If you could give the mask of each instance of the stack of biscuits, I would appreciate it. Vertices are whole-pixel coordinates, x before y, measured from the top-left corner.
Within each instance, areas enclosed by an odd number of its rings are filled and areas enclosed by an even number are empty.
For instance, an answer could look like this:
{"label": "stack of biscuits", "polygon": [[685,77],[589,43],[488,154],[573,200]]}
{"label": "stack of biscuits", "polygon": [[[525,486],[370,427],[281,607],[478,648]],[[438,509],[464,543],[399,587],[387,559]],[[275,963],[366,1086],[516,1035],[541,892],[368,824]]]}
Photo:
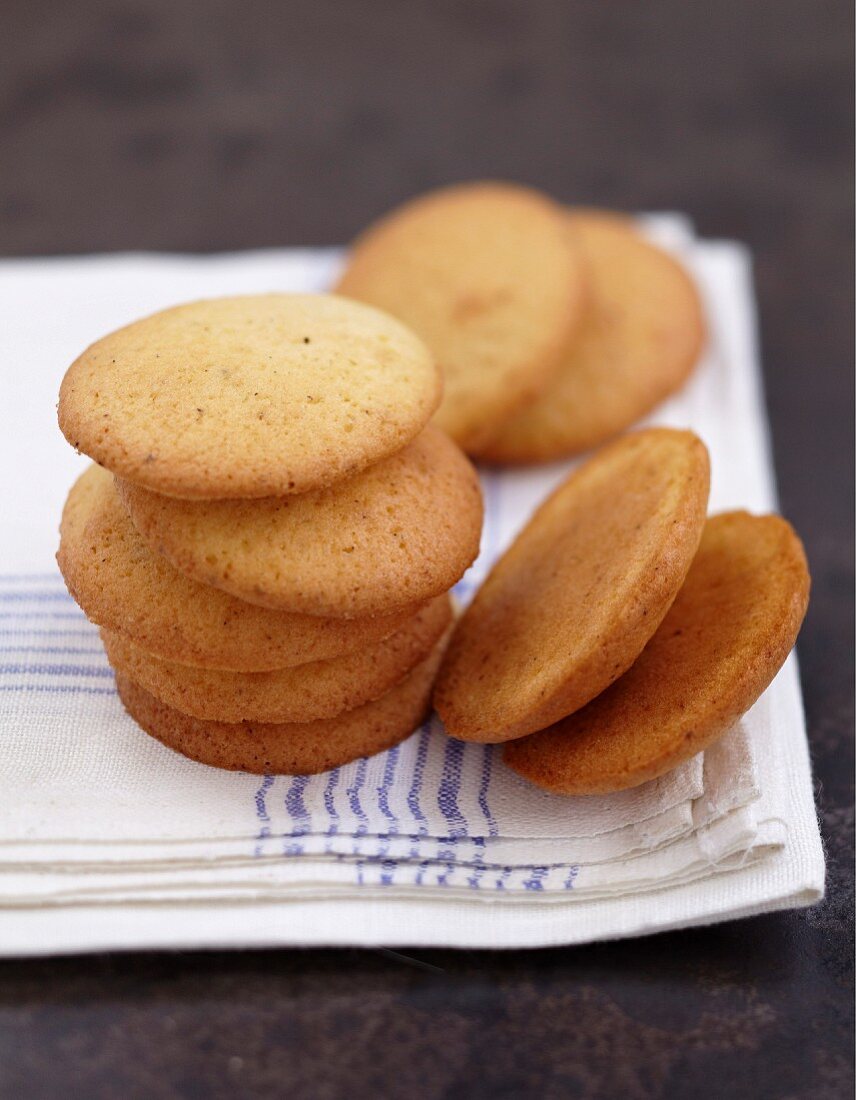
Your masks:
{"label": "stack of biscuits", "polygon": [[211,765],[254,772],[319,772],[391,746],[409,735],[426,713],[433,681],[452,622],[449,590],[477,556],[483,506],[476,473],[455,443],[429,422],[443,394],[439,370],[424,343],[402,324],[375,308],[332,295],[270,294],[193,303],[164,311],[112,333],[88,348],[69,368],[60,391],[59,423],[69,443],[95,461],[72,488],[63,515],[58,560],[70,592],[100,630],[124,706],[147,732],[183,754]]}

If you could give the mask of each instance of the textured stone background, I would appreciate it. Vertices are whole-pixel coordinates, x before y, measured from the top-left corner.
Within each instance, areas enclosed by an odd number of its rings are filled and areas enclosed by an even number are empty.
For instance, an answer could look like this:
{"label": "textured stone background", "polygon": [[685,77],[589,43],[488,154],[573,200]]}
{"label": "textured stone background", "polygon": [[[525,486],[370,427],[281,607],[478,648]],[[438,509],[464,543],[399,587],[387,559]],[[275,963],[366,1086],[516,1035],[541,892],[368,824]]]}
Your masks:
{"label": "textured stone background", "polygon": [[742,238],[755,249],[768,397],[783,510],[805,537],[814,577],[813,600],[799,649],[829,871],[829,900],[815,909],[634,942],[528,953],[416,952],[420,965],[381,952],[333,951],[123,956],[0,964],[0,1096],[7,1097],[413,1096],[474,1097],[840,1097],[852,1095],[853,887],[853,430],[851,211],[851,7],[842,0],[720,0],[718,4],[588,0],[308,0],[0,2],[0,255],[138,249],[200,250],[344,242],[369,219],[409,194],[451,180],[489,175],[531,182],[566,200],[635,209],[681,208],[705,234]]}

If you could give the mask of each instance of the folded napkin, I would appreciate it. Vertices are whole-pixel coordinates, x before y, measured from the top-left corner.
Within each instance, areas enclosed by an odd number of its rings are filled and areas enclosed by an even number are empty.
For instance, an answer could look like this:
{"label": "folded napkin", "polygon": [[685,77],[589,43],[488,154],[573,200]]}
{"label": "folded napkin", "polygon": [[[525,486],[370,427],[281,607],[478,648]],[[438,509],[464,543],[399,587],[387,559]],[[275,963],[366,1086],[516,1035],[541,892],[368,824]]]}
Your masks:
{"label": "folded napkin", "polygon": [[[218,771],[188,761],[151,740],[128,718],[119,702],[97,632],[67,595],[53,562],[58,519],[69,484],[85,465],[60,438],[53,412],[64,367],[89,341],[131,319],[175,302],[218,294],[325,288],[341,262],[338,251],[273,250],[215,257],[125,256],[0,262],[0,336],[8,427],[0,442],[5,535],[0,563],[0,954],[37,954],[125,948],[320,944],[509,947],[578,942],[654,931],[811,903],[823,893],[823,860],[815,815],[795,657],[756,705],[722,741],[663,778],[618,795],[563,798],[537,790],[503,766],[497,747],[461,744],[446,737],[436,716],[389,752],[313,777],[259,777]],[[710,348],[688,388],[657,410],[653,423],[693,427],[709,445],[713,467],[711,509],[775,507],[755,345],[753,301],[747,255],[739,245],[698,241],[684,218],[663,216],[644,218],[647,233],[679,254],[698,281],[708,313]],[[573,465],[562,463],[533,470],[482,471],[487,511],[482,553],[457,590],[466,601],[538,503]]]}

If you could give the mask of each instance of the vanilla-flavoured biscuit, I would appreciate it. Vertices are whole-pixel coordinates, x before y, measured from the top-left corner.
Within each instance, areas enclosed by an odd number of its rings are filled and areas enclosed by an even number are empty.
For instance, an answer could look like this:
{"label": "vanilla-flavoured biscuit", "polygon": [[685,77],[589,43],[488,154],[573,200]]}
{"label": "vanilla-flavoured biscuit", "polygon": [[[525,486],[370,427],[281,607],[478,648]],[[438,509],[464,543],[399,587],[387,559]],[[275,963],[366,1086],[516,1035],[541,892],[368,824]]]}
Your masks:
{"label": "vanilla-flavoured biscuit", "polygon": [[549,791],[570,795],[612,792],[632,787],[662,775],[699,752],[727,730],[747,711],[771,682],[793,646],[808,605],[810,580],[802,545],[790,525],[779,517],[733,512],[709,519],[698,551],[681,590],[656,633],[628,672],[587,706],[545,730],[505,746],[504,759],[516,772]]}
{"label": "vanilla-flavoured biscuit", "polygon": [[430,426],[403,450],[344,481],[311,493],[249,501],[187,502],[152,493],[129,482],[117,481],[119,493],[141,535],[177,568],[202,584],[215,586],[243,600],[272,608],[336,618],[385,613],[435,597],[451,588],[477,555],[483,515],[478,477],[466,457],[444,433]]}
{"label": "vanilla-flavoured biscuit", "polygon": [[382,751],[399,743],[413,732],[428,712],[431,687],[443,646],[442,640],[430,656],[389,692],[378,699],[332,718],[304,723],[232,723],[212,722],[190,717],[160,701],[121,672],[116,674],[117,685],[122,702],[133,719],[149,734],[172,749],[199,762],[215,767],[261,774],[308,774],[321,772]]}
{"label": "vanilla-flavoured biscuit", "polygon": [[195,718],[223,722],[306,722],[332,717],[377,698],[393,688],[417,664],[427,657],[451,622],[450,598],[445,594],[424,607],[402,629],[380,643],[334,659],[264,672],[247,673],[200,669],[153,657],[119,634],[102,629],[102,637],[110,664],[164,703]]}
{"label": "vanilla-flavoured biscuit", "polygon": [[192,499],[249,498],[301,492],[325,486],[401,449],[423,428],[440,401],[441,378],[425,345],[399,322],[377,310],[332,295],[270,294],[199,301],[165,310],[109,334],[84,351],[67,372],[60,391],[59,424],[69,443],[109,470],[158,492]]}
{"label": "vanilla-flavoured biscuit", "polygon": [[568,221],[588,268],[588,296],[576,337],[565,353],[558,371],[539,397],[501,427],[479,452],[481,459],[503,463],[526,463],[547,461],[589,450],[625,430],[684,384],[700,356],[705,335],[701,301],[692,280],[675,259],[643,238],[630,219],[584,209],[571,215]]}
{"label": "vanilla-flavoured biscuit", "polygon": [[627,670],[661,622],[686,576],[703,531],[709,488],[709,460],[705,445],[692,432],[655,429],[631,434],[603,449],[572,474],[540,507],[492,571],[459,622],[441,668],[434,701],[450,735],[467,741],[502,742],[539,730],[587,703]]}
{"label": "vanilla-flavoured biscuit", "polygon": [[546,386],[556,371],[576,327],[583,295],[583,278],[578,255],[570,242],[564,210],[538,192],[511,184],[475,183],[441,189],[405,204],[365,231],[353,245],[337,288],[340,293],[378,306],[407,323],[428,344],[444,376],[444,397],[435,421],[468,451],[494,437],[499,427]]}
{"label": "vanilla-flavoured biscuit", "polygon": [[134,527],[116,493],[112,475],[94,465],[82,475],[71,490],[63,514],[58,562],[70,592],[92,622],[121,634],[154,655],[189,665],[246,672],[263,671],[333,658],[378,643],[401,628],[418,611],[418,606],[385,617],[344,620],[278,612],[250,604],[187,578],[150,549]]}

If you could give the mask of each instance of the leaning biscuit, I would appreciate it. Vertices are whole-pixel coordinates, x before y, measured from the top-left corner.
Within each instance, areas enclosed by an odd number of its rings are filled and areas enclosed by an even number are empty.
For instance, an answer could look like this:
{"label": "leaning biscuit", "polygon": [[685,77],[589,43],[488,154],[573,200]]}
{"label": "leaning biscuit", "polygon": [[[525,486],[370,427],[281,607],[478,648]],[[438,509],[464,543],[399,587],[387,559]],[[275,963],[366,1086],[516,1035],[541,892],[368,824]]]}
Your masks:
{"label": "leaning biscuit", "polygon": [[158,492],[193,499],[265,496],[303,492],[327,485],[399,450],[423,428],[441,399],[441,379],[425,345],[400,323],[370,307],[330,295],[266,294],[195,302],[169,309],[128,325],[92,344],[69,368],[61,387],[58,411],[60,429],[72,445],[114,473]]}
{"label": "leaning biscuit", "polygon": [[466,741],[502,742],[539,730],[587,703],[627,670],[657,628],[683,582],[702,535],[709,489],[709,461],[705,446],[692,432],[652,429],[627,436],[599,452],[567,479],[543,504],[494,568],[460,621],[440,671],[434,701],[450,735]]}
{"label": "leaning biscuit", "polygon": [[683,586],[659,628],[628,673],[585,707],[545,730],[505,746],[504,761],[518,773],[547,790],[562,794],[606,793],[632,787],[662,775],[697,753],[726,731],[751,706],[771,682],[793,646],[807,608],[810,580],[802,544],[789,524],[777,516],[754,517],[743,511],[714,516],[706,525],[700,547]]}
{"label": "leaning biscuit", "polygon": [[195,718],[221,722],[295,723],[330,718],[380,697],[390,690],[430,653],[451,622],[450,596],[443,595],[422,609],[399,631],[378,644],[338,658],[264,672],[246,673],[199,669],[153,657],[121,635],[102,628],[102,637],[111,665],[165,704]]}
{"label": "leaning biscuit", "polygon": [[558,368],[577,322],[584,284],[577,254],[570,244],[563,210],[535,190],[501,183],[476,183],[445,188],[409,202],[366,230],[354,243],[337,291],[377,306],[406,322],[428,344],[444,375],[444,396],[436,421],[467,451],[495,436],[499,426],[542,390]]}
{"label": "leaning biscuit", "polygon": [[153,549],[162,554],[179,570],[203,584],[214,586],[246,601],[281,610],[333,617],[353,617],[390,612],[436,596],[454,585],[478,554],[482,517],[482,499],[477,475],[466,457],[444,433],[430,426],[403,450],[349,479],[313,493],[249,501],[187,502],[152,493],[129,482],[117,481],[117,488],[134,524]]}
{"label": "leaning biscuit", "polygon": [[233,723],[209,722],[188,716],[158,700],[121,672],[116,677],[120,697],[128,713],[145,731],[168,747],[198,762],[221,768],[261,774],[310,774],[324,771],[382,751],[396,745],[410,735],[424,718],[428,710],[432,682],[442,650],[441,642],[433,653],[387,694],[374,701],[335,717],[306,723]]}
{"label": "leaning biscuit", "polygon": [[334,658],[377,643],[402,628],[418,609],[418,605],[384,617],[343,620],[280,612],[249,604],[187,578],[157,554],[152,553],[131,522],[116,493],[112,475],[94,465],[81,476],[71,490],[63,512],[58,562],[70,592],[92,622],[129,638],[136,645],[161,658],[201,667],[248,672],[262,671]]}
{"label": "leaning biscuit", "polygon": [[575,340],[566,350],[560,368],[542,394],[503,426],[479,451],[480,458],[498,463],[526,463],[547,461],[589,450],[625,430],[685,383],[700,355],[705,334],[702,309],[696,287],[681,266],[664,251],[645,240],[630,220],[592,210],[573,213],[568,219],[588,268],[589,294]]}

